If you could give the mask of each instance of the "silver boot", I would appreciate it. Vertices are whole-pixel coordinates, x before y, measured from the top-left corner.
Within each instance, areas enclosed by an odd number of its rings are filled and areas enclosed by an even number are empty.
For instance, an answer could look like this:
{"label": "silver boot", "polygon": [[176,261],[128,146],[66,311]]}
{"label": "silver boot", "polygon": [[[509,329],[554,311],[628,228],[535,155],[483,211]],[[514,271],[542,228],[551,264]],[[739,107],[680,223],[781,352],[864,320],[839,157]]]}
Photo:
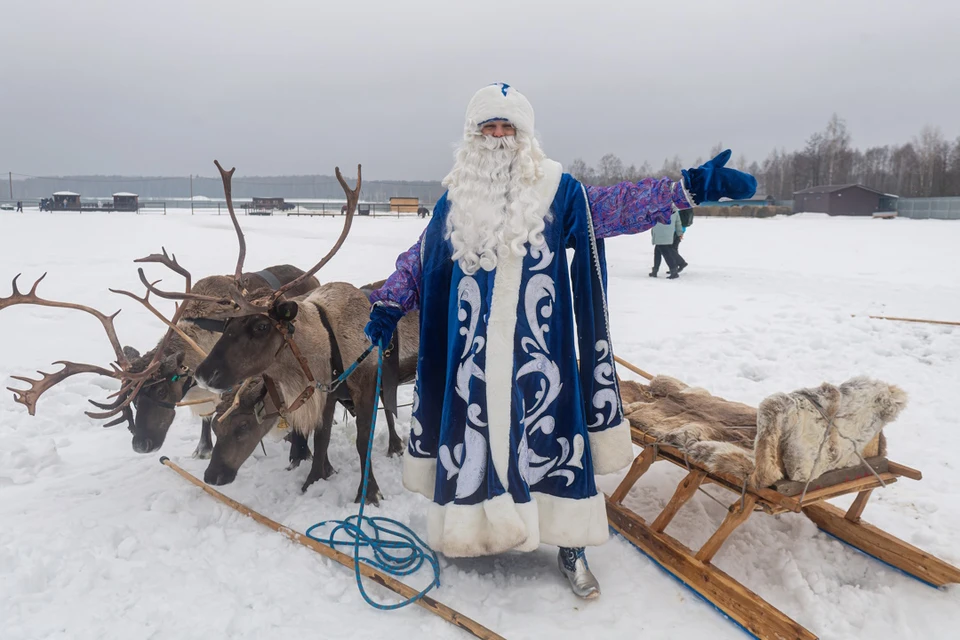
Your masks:
{"label": "silver boot", "polygon": [[583,548],[561,548],[558,554],[558,564],[561,574],[567,578],[574,593],[578,596],[585,599],[594,599],[600,596],[600,589],[598,581],[588,567]]}

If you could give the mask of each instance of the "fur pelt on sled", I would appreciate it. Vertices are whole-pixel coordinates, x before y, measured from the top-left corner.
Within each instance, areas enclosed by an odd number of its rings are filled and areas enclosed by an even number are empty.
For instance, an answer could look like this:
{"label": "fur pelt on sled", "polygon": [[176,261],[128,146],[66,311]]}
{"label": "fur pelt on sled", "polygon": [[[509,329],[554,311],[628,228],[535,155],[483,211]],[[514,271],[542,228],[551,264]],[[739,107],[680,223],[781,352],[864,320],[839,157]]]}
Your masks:
{"label": "fur pelt on sled", "polygon": [[[815,388],[775,394],[763,400],[758,409],[713,396],[703,389],[690,387],[673,378],[658,376],[647,386],[629,382],[620,383],[625,413],[632,425],[668,444],[686,451],[690,458],[709,470],[746,478],[753,488],[766,487],[783,478],[803,482],[829,471],[860,464],[858,452],[865,457],[887,454],[882,428],[896,418],[907,403],[907,394],[897,386],[864,377],[856,377],[838,386],[825,383]],[[830,416],[834,425],[824,442]]]}

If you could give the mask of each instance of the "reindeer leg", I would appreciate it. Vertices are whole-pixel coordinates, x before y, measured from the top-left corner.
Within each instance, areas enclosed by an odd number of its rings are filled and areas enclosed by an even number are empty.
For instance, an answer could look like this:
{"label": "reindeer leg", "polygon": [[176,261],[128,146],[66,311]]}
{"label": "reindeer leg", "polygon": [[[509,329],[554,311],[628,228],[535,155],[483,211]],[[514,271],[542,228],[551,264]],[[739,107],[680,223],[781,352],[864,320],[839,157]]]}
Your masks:
{"label": "reindeer leg", "polygon": [[385,411],[387,424],[389,432],[389,436],[388,457],[399,456],[403,454],[405,446],[403,440],[396,431],[394,415],[388,410]]}
{"label": "reindeer leg", "polygon": [[328,479],[335,471],[330,463],[328,456],[328,450],[336,401],[333,397],[328,396],[322,415],[321,422],[314,430],[314,452],[312,466],[307,478],[301,488],[304,493],[310,485],[320,479]]}
{"label": "reindeer leg", "polygon": [[[359,503],[363,489],[363,482],[362,477],[365,470],[367,450],[371,435],[371,424],[377,408],[375,404],[376,398],[371,388],[371,393],[362,394],[363,400],[355,407],[357,414],[357,439],[356,443],[358,454],[360,458],[361,478],[355,502]],[[366,497],[366,502],[374,506],[379,506],[379,500],[383,497],[379,490],[373,471],[371,459]]]}
{"label": "reindeer leg", "polygon": [[202,427],[200,440],[195,450],[192,455],[193,458],[202,459],[210,459],[213,451],[212,432],[212,417],[202,418]]}
{"label": "reindeer leg", "polygon": [[289,463],[287,470],[292,470],[298,467],[302,461],[310,459],[311,455],[308,442],[307,437],[295,429],[291,429],[288,437],[290,444]]}

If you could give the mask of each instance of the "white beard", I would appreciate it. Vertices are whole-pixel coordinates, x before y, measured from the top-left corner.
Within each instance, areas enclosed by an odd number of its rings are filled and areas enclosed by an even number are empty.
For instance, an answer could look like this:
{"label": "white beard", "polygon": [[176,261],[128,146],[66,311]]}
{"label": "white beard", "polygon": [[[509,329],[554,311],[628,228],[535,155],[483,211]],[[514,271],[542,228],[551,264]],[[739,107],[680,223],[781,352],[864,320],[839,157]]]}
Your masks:
{"label": "white beard", "polygon": [[467,134],[457,153],[454,168],[442,183],[449,189],[450,209],[447,216],[445,237],[450,240],[454,250],[452,258],[468,276],[480,270],[492,271],[497,267],[498,256],[512,254],[519,257],[527,254],[527,245],[538,246],[544,243],[543,233],[549,209],[543,206],[535,184],[543,174],[541,163],[545,158],[536,139],[519,134],[498,138],[476,134]]}

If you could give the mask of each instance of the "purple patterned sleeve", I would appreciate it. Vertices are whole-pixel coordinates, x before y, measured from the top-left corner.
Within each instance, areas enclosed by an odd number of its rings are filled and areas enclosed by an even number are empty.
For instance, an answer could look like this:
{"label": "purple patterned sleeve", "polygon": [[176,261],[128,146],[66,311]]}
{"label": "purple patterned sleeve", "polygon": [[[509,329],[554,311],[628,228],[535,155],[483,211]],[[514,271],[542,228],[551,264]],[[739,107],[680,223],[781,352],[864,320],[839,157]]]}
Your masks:
{"label": "purple patterned sleeve", "polygon": [[636,183],[624,182],[609,187],[586,186],[587,195],[596,238],[604,238],[646,231],[658,223],[669,223],[674,205],[679,209],[691,208],[690,200],[680,182],[675,182],[667,178],[658,179],[646,178]]}
{"label": "purple patterned sleeve", "polygon": [[406,313],[417,310],[420,302],[421,266],[420,249],[423,235],[420,240],[409,249],[400,255],[396,262],[396,271],[387,279],[382,287],[370,295],[371,304],[379,303],[399,307]]}

